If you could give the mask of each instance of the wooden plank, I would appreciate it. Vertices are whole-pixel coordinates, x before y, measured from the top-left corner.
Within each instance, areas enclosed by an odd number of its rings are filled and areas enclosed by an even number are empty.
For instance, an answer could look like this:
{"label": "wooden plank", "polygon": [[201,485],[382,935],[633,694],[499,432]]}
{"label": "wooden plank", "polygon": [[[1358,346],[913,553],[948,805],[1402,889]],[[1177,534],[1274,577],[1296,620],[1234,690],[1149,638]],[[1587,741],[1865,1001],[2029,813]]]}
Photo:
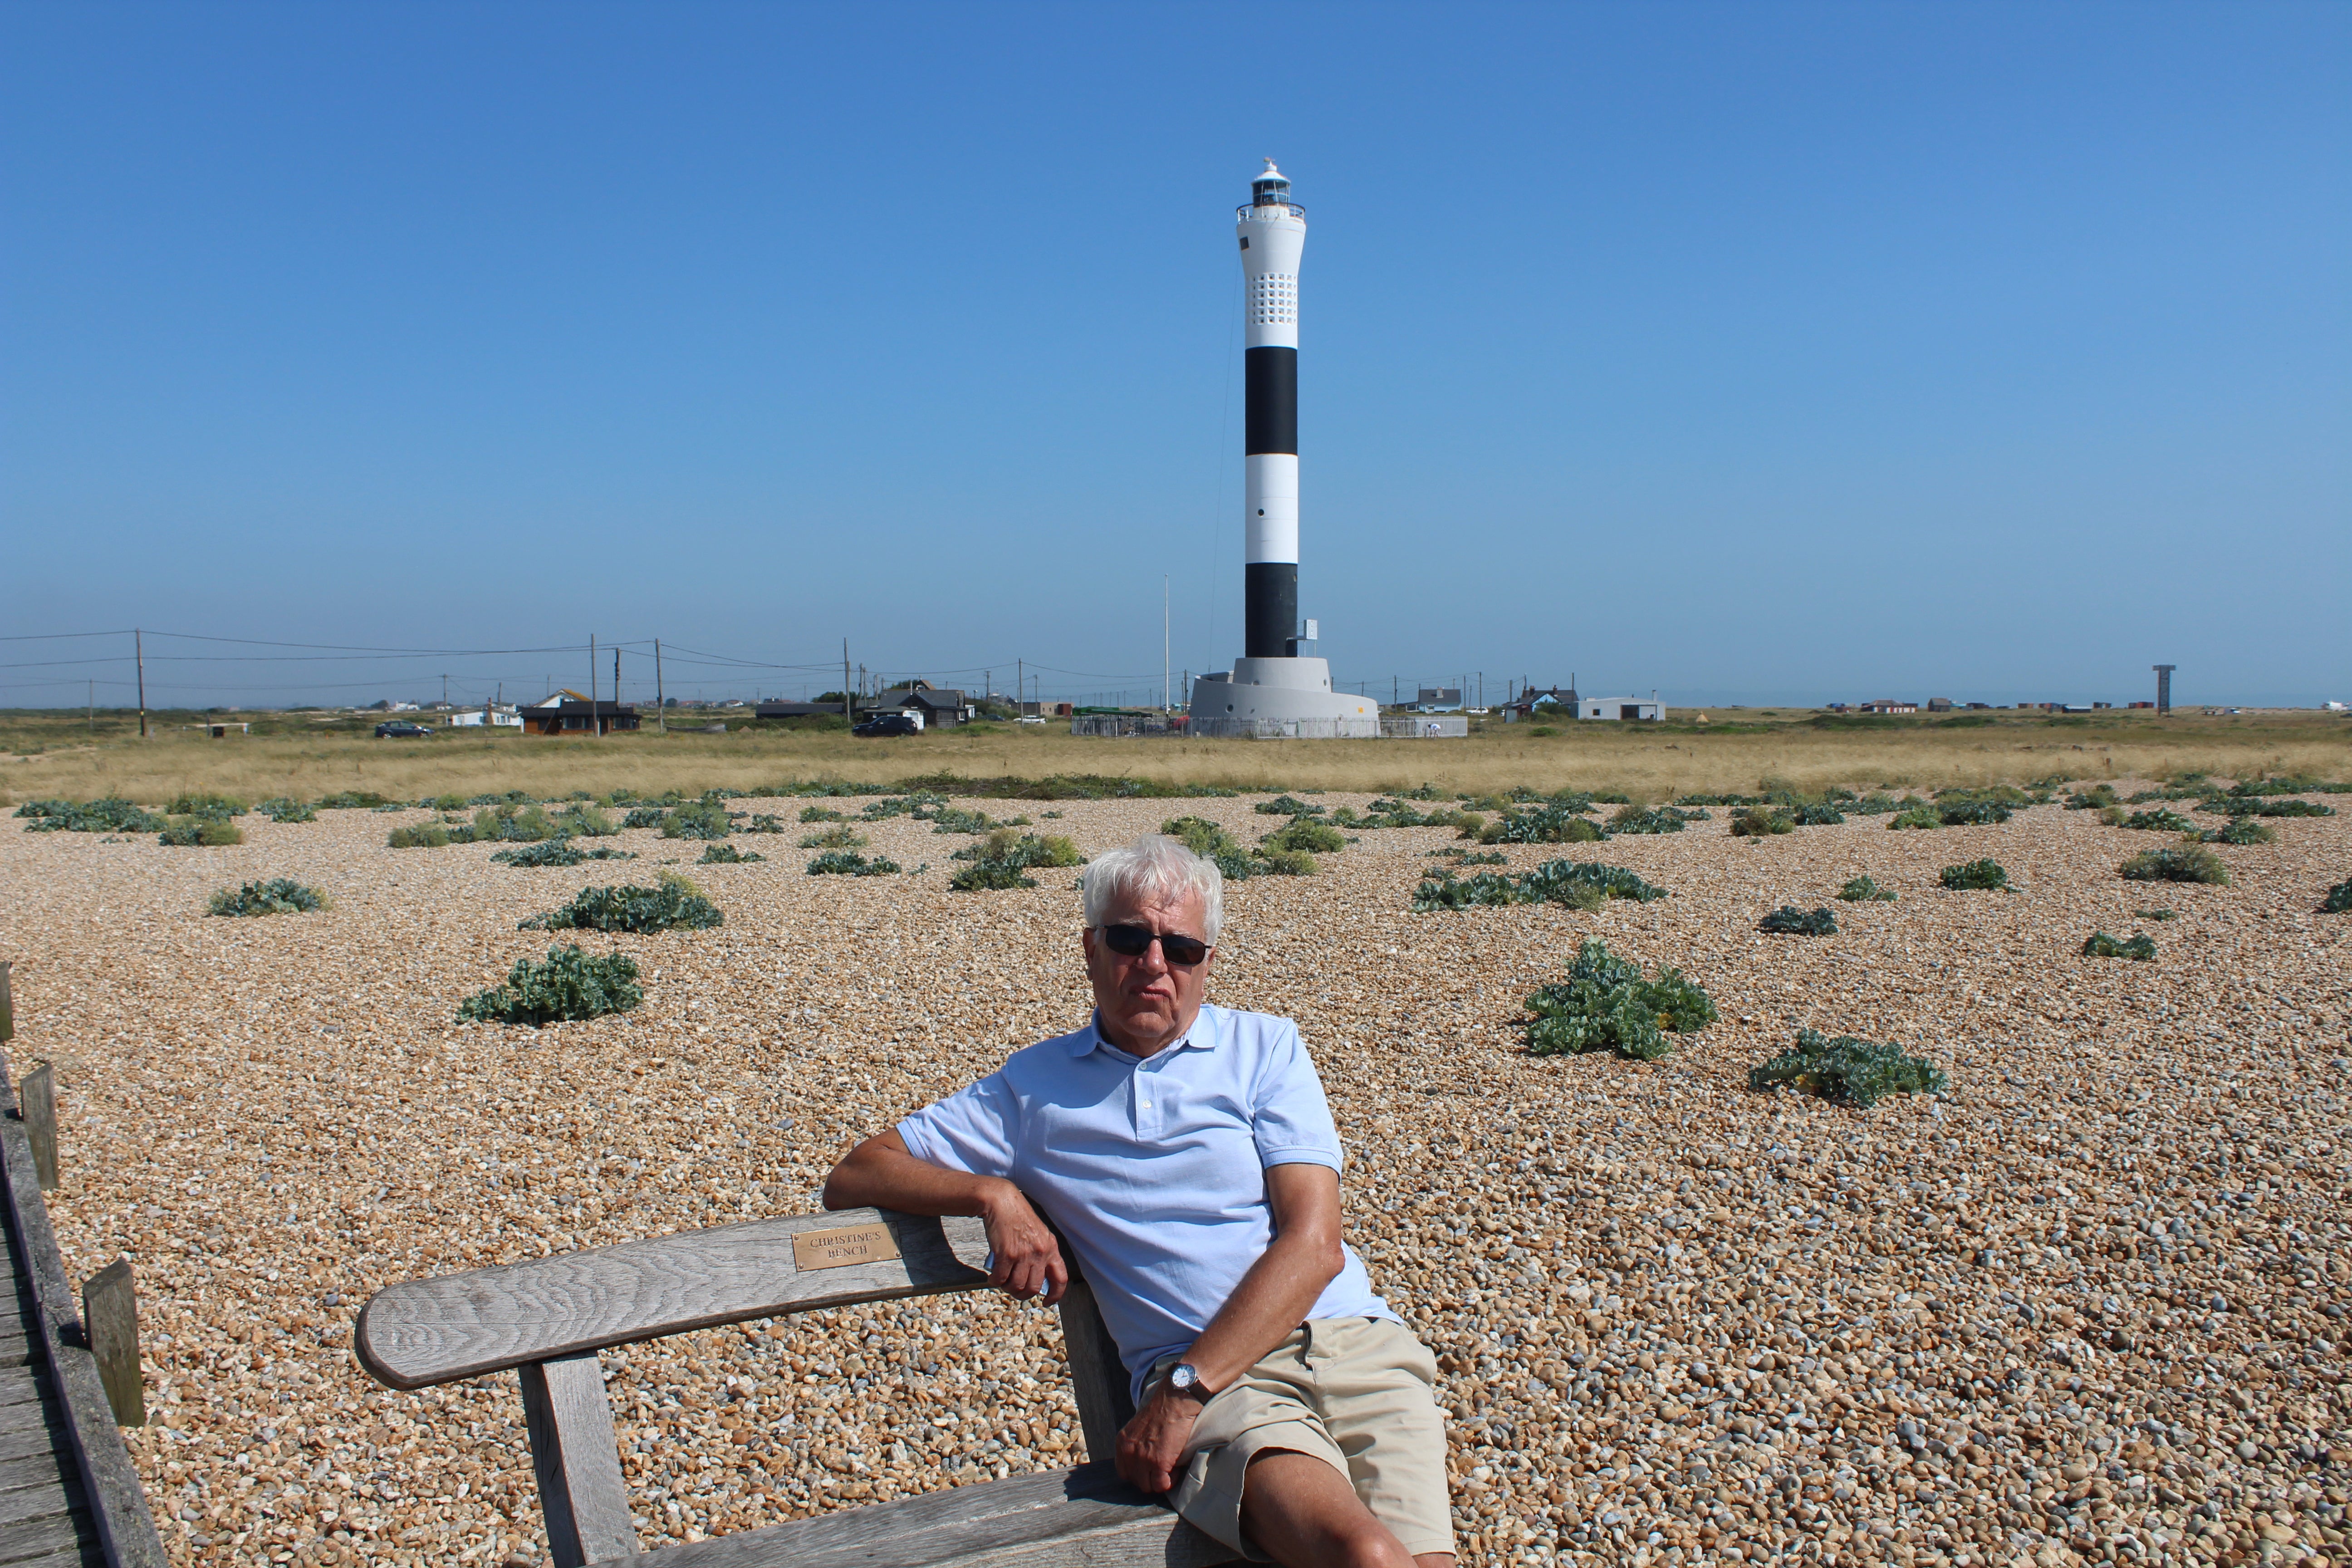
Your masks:
{"label": "wooden plank", "polygon": [[[969,1488],[799,1521],[755,1531],[657,1549],[628,1560],[653,1568],[945,1568],[951,1564],[981,1568],[1200,1568],[1236,1561],[1235,1554],[1175,1517],[1166,1507],[1090,1465],[1070,1472]],[[1036,1499],[1039,1482],[1050,1490],[1032,1506],[1005,1508],[990,1494],[1021,1484],[1024,1499]],[[959,1518],[952,1505],[961,1500],[967,1511]]]}
{"label": "wooden plank", "polygon": [[70,1487],[66,1478],[53,1469],[44,1479],[0,1490],[0,1527],[67,1514],[81,1500],[79,1487]]}
{"label": "wooden plank", "polygon": [[49,1431],[55,1426],[48,1402],[33,1400],[0,1406],[0,1437],[25,1431]]}
{"label": "wooden plank", "polygon": [[138,1426],[147,1424],[138,1344],[134,1279],[129,1259],[119,1258],[85,1283],[82,1299],[87,1337],[117,1426]]}
{"label": "wooden plank", "polygon": [[0,1452],[0,1489],[6,1489],[44,1481],[55,1481],[62,1472],[60,1461],[65,1468],[70,1468],[71,1458],[56,1441],[46,1444],[28,1442],[22,1445],[23,1452]]}
{"label": "wooden plank", "polygon": [[34,1368],[26,1367],[0,1370],[0,1405],[15,1405],[39,1401],[42,1396],[41,1380]]}
{"label": "wooden plank", "polygon": [[41,1425],[0,1434],[0,1466],[30,1457],[47,1456],[68,1469],[73,1463],[70,1448],[63,1434],[45,1425]]}
{"label": "wooden plank", "polygon": [[1059,1307],[1067,1358],[1089,1460],[1098,1464],[1115,1464],[1118,1434],[1133,1415],[1129,1379],[1115,1343],[1103,1322],[1089,1283],[1078,1274],[1073,1259],[1071,1280]]}
{"label": "wooden plank", "polygon": [[55,1190],[58,1184],[58,1139],[54,1069],[46,1060],[26,1075],[20,1087],[20,1117],[31,1146],[39,1188],[44,1191]]}
{"label": "wooden plank", "polygon": [[21,1367],[27,1364],[29,1357],[28,1342],[21,1332],[0,1334],[0,1369]]}
{"label": "wooden plank", "polygon": [[0,1531],[0,1565],[79,1562],[85,1560],[84,1545],[90,1528],[86,1512],[78,1510],[72,1514],[9,1525]]}
{"label": "wooden plank", "polygon": [[616,1440],[597,1354],[593,1352],[528,1364],[519,1369],[530,1441],[553,1568],[582,1568],[589,1563],[635,1555],[638,1546],[619,1465]]}
{"label": "wooden plank", "polygon": [[0,961],[0,1044],[5,1044],[14,1039],[13,997],[12,993],[12,963]]}
{"label": "wooden plank", "polygon": [[111,1568],[165,1568],[168,1563],[149,1506],[106,1401],[95,1361],[87,1347],[58,1247],[39,1190],[30,1146],[23,1124],[6,1114],[14,1108],[5,1057],[0,1057],[0,1184],[5,1184],[8,1238],[23,1278],[32,1287],[34,1344],[53,1374],[60,1416],[100,1543]]}
{"label": "wooden plank", "polygon": [[[747,1222],[388,1287],[364,1307],[354,1337],[358,1357],[372,1374],[392,1387],[415,1389],[588,1351],[756,1318],[872,1300],[973,1289],[985,1284],[986,1234],[979,1218],[939,1218],[866,1209]],[[796,1272],[793,1257],[795,1234],[879,1222],[889,1226],[901,1257],[845,1267]]]}

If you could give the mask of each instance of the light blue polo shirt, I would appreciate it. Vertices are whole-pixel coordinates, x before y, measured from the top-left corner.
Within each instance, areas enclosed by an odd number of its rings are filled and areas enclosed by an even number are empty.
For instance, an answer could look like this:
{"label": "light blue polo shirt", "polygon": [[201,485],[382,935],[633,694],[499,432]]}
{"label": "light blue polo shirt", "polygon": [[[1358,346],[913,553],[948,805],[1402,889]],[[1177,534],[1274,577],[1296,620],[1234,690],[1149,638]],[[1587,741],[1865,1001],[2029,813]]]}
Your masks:
{"label": "light blue polo shirt", "polygon": [[[1141,1062],[1104,1040],[1096,1025],[1018,1050],[998,1071],[898,1123],[898,1131],[914,1156],[940,1166],[1013,1181],[1062,1232],[1076,1253],[1139,1398],[1142,1379],[1159,1358],[1187,1350],[1269,1245],[1274,1233],[1264,1170],[1290,1163],[1342,1168],[1342,1151],[1318,1078],[1293,1022],[1286,1018],[1204,1005],[1186,1038]],[[1343,1245],[1344,1266],[1306,1316],[1316,1319],[1370,1317],[1401,1321],[1372,1290],[1360,1258]]]}

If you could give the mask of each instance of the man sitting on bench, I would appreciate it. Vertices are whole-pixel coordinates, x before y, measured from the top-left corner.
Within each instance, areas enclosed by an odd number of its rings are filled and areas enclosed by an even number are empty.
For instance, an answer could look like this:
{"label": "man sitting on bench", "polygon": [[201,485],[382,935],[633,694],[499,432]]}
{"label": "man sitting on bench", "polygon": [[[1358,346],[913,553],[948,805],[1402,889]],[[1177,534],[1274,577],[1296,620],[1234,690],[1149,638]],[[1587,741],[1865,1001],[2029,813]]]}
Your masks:
{"label": "man sitting on bench", "polygon": [[1339,1141],[1317,1074],[1291,1020],[1203,1005],[1223,908],[1219,869],[1171,837],[1153,835],[1096,858],[1083,873],[1084,953],[1097,1009],[1086,1028],[1018,1050],[997,1071],[856,1147],[828,1177],[825,1204],[982,1217],[992,1253],[991,1281],[1013,1295],[1057,1301],[1068,1282],[1055,1237],[1030,1205],[1040,1205],[1074,1247],[1130,1376],[1139,1412],[1119,1438],[1118,1471],[1145,1492],[1168,1493],[1185,1520],[1248,1558],[1302,1568],[1344,1563],[1355,1568],[1451,1568],[1454,1548],[1433,1358],[1381,1299],[1342,1235]]}

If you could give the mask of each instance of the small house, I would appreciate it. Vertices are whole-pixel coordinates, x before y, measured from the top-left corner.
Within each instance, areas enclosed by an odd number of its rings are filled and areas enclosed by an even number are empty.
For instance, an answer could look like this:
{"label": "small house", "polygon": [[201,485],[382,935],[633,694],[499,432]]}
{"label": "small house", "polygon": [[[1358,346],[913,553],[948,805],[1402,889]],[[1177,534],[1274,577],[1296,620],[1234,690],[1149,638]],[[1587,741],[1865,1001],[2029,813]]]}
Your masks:
{"label": "small house", "polygon": [[1575,710],[1580,719],[1589,721],[1662,721],[1665,715],[1664,706],[1654,695],[1647,700],[1633,697],[1580,699]]}
{"label": "small house", "polygon": [[1419,688],[1416,700],[1412,706],[1415,710],[1425,713],[1459,711],[1464,706],[1462,688]]}
{"label": "small house", "polygon": [[606,700],[593,700],[566,688],[538,703],[519,710],[525,734],[549,736],[584,736],[635,731],[641,726],[636,708]]}
{"label": "small house", "polygon": [[919,715],[927,730],[957,724],[971,717],[971,709],[962,689],[932,688],[927,681],[917,680],[884,691],[863,705],[869,711],[894,708]]}

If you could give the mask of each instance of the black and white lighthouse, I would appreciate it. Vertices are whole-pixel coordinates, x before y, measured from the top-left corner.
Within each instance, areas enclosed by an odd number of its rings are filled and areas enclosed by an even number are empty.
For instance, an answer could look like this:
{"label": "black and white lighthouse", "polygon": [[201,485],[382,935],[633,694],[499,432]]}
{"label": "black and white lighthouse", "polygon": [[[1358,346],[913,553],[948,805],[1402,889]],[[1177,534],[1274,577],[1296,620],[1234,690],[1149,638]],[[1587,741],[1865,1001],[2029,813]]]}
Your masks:
{"label": "black and white lighthouse", "polygon": [[1237,211],[1237,227],[1245,281],[1245,464],[1246,468],[1245,655],[1250,658],[1290,658],[1298,634],[1297,280],[1306,227],[1303,209],[1290,200],[1290,184],[1268,158],[1265,171],[1253,182],[1251,202]]}
{"label": "black and white lighthouse", "polygon": [[1314,623],[1299,620],[1298,276],[1306,230],[1304,208],[1291,199],[1289,182],[1268,158],[1265,171],[1252,181],[1250,201],[1236,210],[1236,226],[1245,282],[1245,434],[1244,650],[1231,672],[1206,676],[1195,683],[1191,713],[1195,732],[1263,732],[1269,724],[1300,736],[1377,735],[1377,703],[1332,692],[1327,661],[1315,656]]}

